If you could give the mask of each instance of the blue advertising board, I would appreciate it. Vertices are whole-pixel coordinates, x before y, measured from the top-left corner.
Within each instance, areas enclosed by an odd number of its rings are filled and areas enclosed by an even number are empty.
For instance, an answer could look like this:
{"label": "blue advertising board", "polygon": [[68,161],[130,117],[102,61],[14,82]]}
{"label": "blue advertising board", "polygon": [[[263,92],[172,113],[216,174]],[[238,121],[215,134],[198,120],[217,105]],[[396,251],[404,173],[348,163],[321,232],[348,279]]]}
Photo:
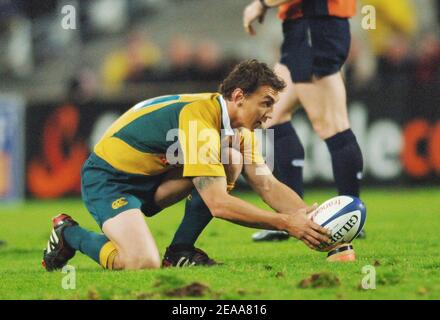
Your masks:
{"label": "blue advertising board", "polygon": [[24,148],[25,144],[24,137],[25,124],[24,101],[20,97],[9,95],[0,95],[0,202],[8,202],[17,201],[23,199],[25,186],[24,179],[24,165],[25,159]]}

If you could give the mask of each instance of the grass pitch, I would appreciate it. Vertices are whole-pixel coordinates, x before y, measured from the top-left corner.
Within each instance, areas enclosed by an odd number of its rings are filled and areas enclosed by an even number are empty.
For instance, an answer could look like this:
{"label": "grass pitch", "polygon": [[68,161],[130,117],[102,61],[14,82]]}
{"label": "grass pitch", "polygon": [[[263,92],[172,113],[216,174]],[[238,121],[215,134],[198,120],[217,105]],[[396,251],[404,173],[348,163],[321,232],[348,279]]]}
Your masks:
{"label": "grass pitch", "polygon": [[[13,207],[0,206],[0,238],[8,242],[7,246],[0,248],[0,299],[336,299],[440,299],[440,189],[427,189],[381,190],[364,190],[363,199],[367,207],[367,239],[353,242],[359,259],[355,262],[344,264],[330,264],[325,261],[325,254],[311,251],[300,242],[293,239],[276,243],[253,243],[250,238],[254,230],[242,227],[220,220],[213,220],[196,244],[225,265],[210,268],[198,267],[182,269],[171,269],[115,272],[103,270],[93,261],[79,253],[68,263],[76,269],[76,288],[68,290],[62,288],[63,279],[67,274],[60,272],[46,273],[41,266],[42,250],[46,245],[51,227],[50,218],[60,212],[69,213],[84,227],[98,231],[98,227],[79,200],[43,201],[29,201],[22,205]],[[182,202],[147,220],[152,230],[162,255],[182,217],[184,203]],[[363,278],[373,273],[363,274],[362,268],[368,265],[373,266],[376,273],[376,289],[364,290],[361,285]],[[308,192],[306,201],[321,202],[333,196],[332,191]],[[240,197],[260,206],[265,206],[253,193],[241,193]]]}

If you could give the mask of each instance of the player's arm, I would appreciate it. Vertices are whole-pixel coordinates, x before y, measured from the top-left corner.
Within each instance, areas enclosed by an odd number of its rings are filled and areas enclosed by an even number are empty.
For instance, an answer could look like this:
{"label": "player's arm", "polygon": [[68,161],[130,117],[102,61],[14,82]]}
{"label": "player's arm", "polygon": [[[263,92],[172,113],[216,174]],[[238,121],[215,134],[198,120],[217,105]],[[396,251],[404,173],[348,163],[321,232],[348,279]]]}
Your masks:
{"label": "player's arm", "polygon": [[308,246],[313,249],[317,249],[320,243],[323,242],[329,243],[329,239],[327,230],[309,220],[306,216],[305,209],[301,209],[295,214],[279,213],[279,214],[261,209],[236,197],[229,195],[226,191],[226,177],[212,177],[204,176],[193,178],[193,182],[198,191],[214,217],[220,218],[231,222],[249,227],[276,230],[285,230],[291,235],[301,240]]}
{"label": "player's arm", "polygon": [[248,5],[245,9],[243,13],[243,22],[244,28],[247,33],[251,35],[255,35],[256,34],[252,24],[257,19],[259,23],[263,23],[266,12],[268,8],[272,7],[276,7],[292,0],[255,0]]}
{"label": "player's arm", "polygon": [[275,178],[269,169],[266,164],[259,164],[255,163],[253,164],[245,164],[243,173],[246,179],[255,192],[259,194],[263,201],[269,205],[273,209],[278,212],[281,212],[295,214],[300,209],[305,209],[308,213],[315,209],[317,205],[315,204],[311,207],[307,207],[306,203],[295,192]]}

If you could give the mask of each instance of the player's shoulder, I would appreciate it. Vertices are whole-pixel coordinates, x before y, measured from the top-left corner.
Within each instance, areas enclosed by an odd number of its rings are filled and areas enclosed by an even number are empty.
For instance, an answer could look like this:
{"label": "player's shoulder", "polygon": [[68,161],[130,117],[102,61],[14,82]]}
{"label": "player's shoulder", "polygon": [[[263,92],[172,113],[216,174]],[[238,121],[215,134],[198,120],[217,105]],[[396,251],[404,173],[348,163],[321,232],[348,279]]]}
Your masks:
{"label": "player's shoulder", "polygon": [[181,102],[187,102],[184,109],[185,111],[202,115],[218,115],[220,108],[220,94],[216,93],[202,93],[198,94],[187,94],[181,95]]}
{"label": "player's shoulder", "polygon": [[198,104],[218,104],[220,95],[219,93],[197,93],[193,94],[183,94],[179,95],[180,99],[182,102],[186,102]]}

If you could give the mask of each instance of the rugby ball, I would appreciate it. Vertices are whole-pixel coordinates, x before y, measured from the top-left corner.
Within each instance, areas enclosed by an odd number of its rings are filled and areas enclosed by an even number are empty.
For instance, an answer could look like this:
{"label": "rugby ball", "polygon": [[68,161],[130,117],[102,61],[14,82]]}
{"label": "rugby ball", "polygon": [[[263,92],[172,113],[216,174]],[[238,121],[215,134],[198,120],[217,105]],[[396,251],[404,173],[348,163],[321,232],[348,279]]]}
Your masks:
{"label": "rugby ball", "polygon": [[359,199],[355,197],[343,195],[332,198],[324,202],[315,210],[309,214],[309,218],[314,222],[331,231],[331,242],[330,246],[340,243],[351,243],[358,235],[364,226],[366,218],[366,208],[363,202]]}

